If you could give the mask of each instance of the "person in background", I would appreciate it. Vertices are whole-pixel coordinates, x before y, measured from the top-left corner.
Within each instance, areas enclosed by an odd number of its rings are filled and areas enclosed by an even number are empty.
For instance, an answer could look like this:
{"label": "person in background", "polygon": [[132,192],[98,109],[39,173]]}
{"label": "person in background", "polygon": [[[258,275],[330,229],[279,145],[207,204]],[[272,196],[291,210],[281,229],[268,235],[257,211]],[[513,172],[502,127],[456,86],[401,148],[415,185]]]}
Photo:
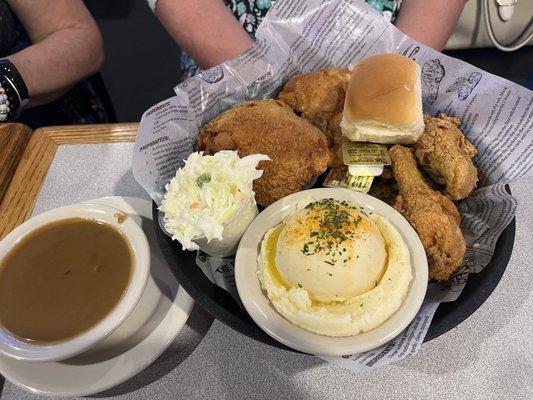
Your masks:
{"label": "person in background", "polygon": [[[198,67],[205,70],[237,56],[251,46],[255,31],[275,0],[148,0],[159,19],[183,51],[181,62],[182,78],[185,79],[197,73]],[[366,0],[367,3],[382,13],[402,31],[411,37],[437,50],[442,50],[451,34],[467,0]]]}
{"label": "person in background", "polygon": [[33,128],[48,125],[54,125],[107,122],[107,116],[104,106],[91,85],[83,79],[96,73],[103,63],[104,55],[101,35],[92,17],[81,0],[0,0],[0,122],[16,121],[25,123]]}

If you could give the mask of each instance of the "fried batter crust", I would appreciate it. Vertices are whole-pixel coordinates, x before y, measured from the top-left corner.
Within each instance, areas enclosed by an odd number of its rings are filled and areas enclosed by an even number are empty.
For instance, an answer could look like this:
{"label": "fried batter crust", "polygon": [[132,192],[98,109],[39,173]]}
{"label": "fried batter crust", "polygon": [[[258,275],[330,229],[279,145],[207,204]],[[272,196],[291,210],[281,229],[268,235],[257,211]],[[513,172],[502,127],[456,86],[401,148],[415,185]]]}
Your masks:
{"label": "fried batter crust", "polygon": [[415,155],[420,166],[438,183],[445,185],[445,192],[454,200],[464,199],[475,189],[478,179],[477,169],[473,164],[472,159],[477,153],[476,149],[465,137],[459,128],[460,124],[459,119],[446,116],[442,113],[439,118],[426,116],[424,133],[413,147]]}
{"label": "fried batter crust", "polygon": [[296,76],[286,83],[282,90],[278,95],[278,99],[286,103],[296,112],[316,126],[328,136],[328,143],[330,147],[338,143],[342,138],[342,134],[340,124],[342,117],[347,86],[350,78],[350,73],[349,69],[333,68],[326,69]]}
{"label": "fried batter crust", "polygon": [[399,145],[394,145],[390,150],[393,173],[398,183],[399,193],[396,199],[394,206],[411,224],[419,235],[427,255],[429,270],[429,278],[438,281],[445,281],[449,279],[462,263],[466,248],[466,244],[460,228],[460,214],[452,201],[441,193],[430,188],[418,170],[415,158],[409,148]]}
{"label": "fried batter crust", "polygon": [[304,119],[299,117],[283,102],[270,99],[244,102],[221,114],[204,126],[198,136],[197,149],[212,154],[222,150],[237,150],[241,157],[252,154],[267,154],[272,160],[261,162],[258,168],[264,170],[262,177],[253,182],[257,203],[263,206],[267,206],[279,199],[303,189],[313,177],[318,176],[326,170],[329,157],[326,137],[320,130]]}

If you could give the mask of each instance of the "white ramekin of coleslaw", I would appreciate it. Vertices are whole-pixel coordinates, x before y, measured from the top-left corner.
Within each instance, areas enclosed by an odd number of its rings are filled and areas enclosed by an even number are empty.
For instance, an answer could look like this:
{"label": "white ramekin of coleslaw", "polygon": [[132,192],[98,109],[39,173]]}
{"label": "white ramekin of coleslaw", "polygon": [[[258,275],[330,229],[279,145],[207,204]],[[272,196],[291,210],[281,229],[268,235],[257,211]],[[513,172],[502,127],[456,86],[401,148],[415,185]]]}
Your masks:
{"label": "white ramekin of coleslaw", "polygon": [[159,209],[164,215],[163,219],[166,231],[187,250],[201,250],[212,256],[225,257],[235,254],[238,243],[245,230],[258,213],[253,190],[253,181],[262,176],[262,170],[257,170],[258,162],[271,160],[268,156],[259,154],[239,157],[236,151],[221,151],[211,155],[205,155],[200,152],[192,153],[185,161],[185,165],[177,171],[175,177],[165,186],[166,192]]}

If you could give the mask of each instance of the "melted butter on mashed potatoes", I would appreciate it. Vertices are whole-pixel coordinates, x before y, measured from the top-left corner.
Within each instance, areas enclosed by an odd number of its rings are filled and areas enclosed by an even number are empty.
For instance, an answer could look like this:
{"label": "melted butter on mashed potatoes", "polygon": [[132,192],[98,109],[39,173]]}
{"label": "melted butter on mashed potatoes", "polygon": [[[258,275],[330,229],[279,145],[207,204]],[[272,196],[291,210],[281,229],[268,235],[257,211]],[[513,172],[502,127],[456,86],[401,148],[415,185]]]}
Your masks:
{"label": "melted butter on mashed potatoes", "polygon": [[292,323],[311,332],[328,336],[350,336],[376,328],[398,310],[405,297],[412,277],[409,252],[399,233],[387,219],[376,214],[368,215],[351,202],[323,199],[309,204],[266,233],[261,245],[261,250],[258,260],[258,276],[262,286],[277,311]]}

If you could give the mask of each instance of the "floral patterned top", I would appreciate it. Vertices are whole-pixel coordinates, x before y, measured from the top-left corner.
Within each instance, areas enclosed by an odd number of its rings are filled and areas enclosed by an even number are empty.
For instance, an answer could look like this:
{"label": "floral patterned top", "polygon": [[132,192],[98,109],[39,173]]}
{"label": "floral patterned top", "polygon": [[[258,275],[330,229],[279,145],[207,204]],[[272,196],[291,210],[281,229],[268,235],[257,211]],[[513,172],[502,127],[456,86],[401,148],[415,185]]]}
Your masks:
{"label": "floral patterned top", "polygon": [[[243,27],[250,35],[253,38],[256,31],[266,14],[276,0],[225,0],[226,5]],[[365,0],[365,2],[381,13],[392,22],[394,23],[400,7],[402,0]],[[184,80],[195,75],[200,70],[194,62],[186,53],[181,53],[181,63],[182,79]]]}

